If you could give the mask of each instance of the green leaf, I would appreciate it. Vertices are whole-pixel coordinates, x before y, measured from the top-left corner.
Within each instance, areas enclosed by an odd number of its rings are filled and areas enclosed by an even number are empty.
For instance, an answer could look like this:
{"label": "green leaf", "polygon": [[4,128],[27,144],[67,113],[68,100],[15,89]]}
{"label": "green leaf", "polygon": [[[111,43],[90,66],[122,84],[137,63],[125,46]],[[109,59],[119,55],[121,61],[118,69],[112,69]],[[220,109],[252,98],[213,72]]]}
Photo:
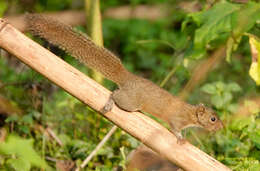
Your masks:
{"label": "green leaf", "polygon": [[229,3],[224,1],[225,2],[221,1],[223,2],[218,3],[213,7],[207,11],[194,14],[191,15],[191,16],[195,22],[201,26],[200,28],[196,30],[195,35],[194,43],[195,45],[195,49],[200,49],[204,48],[206,44],[220,36],[218,35],[220,34],[227,33],[231,31],[233,27],[232,26],[232,14],[236,11],[240,9],[240,5],[236,4]]}
{"label": "green leaf", "polygon": [[192,51],[191,51],[184,56],[188,57],[186,58],[197,59],[195,60],[203,58],[206,54],[206,49],[204,48],[202,49],[192,49]]}
{"label": "green leaf", "polygon": [[224,39],[228,38],[227,45],[226,56],[227,54],[227,61],[230,61],[232,51],[236,50],[243,34],[244,33],[253,27],[256,22],[260,17],[260,3],[250,2],[246,4],[239,4],[231,3],[224,1],[215,4],[213,7],[206,11],[194,13],[189,15],[187,19],[183,23],[183,29],[191,19],[200,27],[195,31],[194,44],[194,50],[199,51],[197,50],[205,49],[206,46],[214,40],[220,39],[221,35]]}
{"label": "green leaf", "polygon": [[17,115],[12,115],[8,117],[5,121],[5,122],[9,123],[10,122],[14,122],[19,120],[17,119],[19,119]]}
{"label": "green leaf", "polygon": [[23,133],[28,134],[30,133],[30,128],[26,125],[20,125],[19,128]]}
{"label": "green leaf", "polygon": [[240,10],[234,14],[234,20],[235,18],[234,24],[235,22],[232,32],[232,36],[236,38],[236,39],[242,35],[244,33],[252,28],[255,24],[258,19],[259,21],[260,15],[260,3],[250,2],[246,4],[242,6],[241,6]]}
{"label": "green leaf", "polygon": [[220,91],[224,91],[225,89],[225,84],[223,82],[219,81],[218,80],[215,84],[217,89]]}
{"label": "green leaf", "polygon": [[234,13],[233,22],[232,36],[230,36],[227,42],[226,59],[229,63],[231,60],[231,53],[236,50],[241,40],[241,38],[244,33],[252,28],[256,22],[260,17],[260,4],[258,3],[250,2],[240,7],[239,11]]}
{"label": "green leaf", "polygon": [[17,159],[9,159],[7,160],[7,164],[8,164],[16,170],[19,171],[17,170],[22,171],[30,171],[31,166],[30,163],[21,158]]}
{"label": "green leaf", "polygon": [[241,91],[241,87],[236,83],[229,83],[226,88],[228,92],[229,91],[237,92]]}
{"label": "green leaf", "polygon": [[215,86],[212,84],[207,84],[205,85],[200,89],[204,92],[210,94],[216,94],[217,90]]}
{"label": "green leaf", "polygon": [[254,141],[254,143],[259,150],[260,148],[260,134],[259,134],[255,132],[252,133],[251,132],[249,136],[252,141],[253,143]]}
{"label": "green leaf", "polygon": [[211,98],[211,103],[215,106],[217,106],[215,107],[219,109],[223,108],[224,104],[224,103],[221,96],[217,95],[213,95]]}
{"label": "green leaf", "polygon": [[227,110],[232,113],[233,113],[237,112],[238,106],[237,104],[230,104],[227,106]]}
{"label": "green leaf", "polygon": [[246,34],[249,36],[249,41],[251,52],[252,58],[252,62],[249,70],[249,74],[254,81],[255,81],[257,85],[260,85],[260,53],[259,55],[260,47],[260,42],[256,36],[250,34]]}
{"label": "green leaf", "polygon": [[230,129],[233,130],[241,130],[247,126],[251,124],[252,124],[253,120],[249,117],[245,118],[235,118],[232,122],[230,126]]}
{"label": "green leaf", "polygon": [[21,161],[16,161],[13,167],[17,167],[21,164],[23,163],[25,169],[27,169],[29,167],[30,170],[31,165],[40,168],[46,169],[50,169],[50,168],[41,157],[37,154],[33,148],[33,140],[31,139],[23,139],[17,136],[13,135],[9,135],[6,141],[0,143],[0,154],[11,155],[12,155],[16,156],[16,160],[20,160]]}
{"label": "green leaf", "polygon": [[23,123],[31,125],[33,124],[33,120],[32,115],[24,115],[22,118]]}
{"label": "green leaf", "polygon": [[233,96],[232,95],[230,92],[224,92],[223,95],[223,99],[222,99],[224,104],[226,104],[230,102],[231,102]]}

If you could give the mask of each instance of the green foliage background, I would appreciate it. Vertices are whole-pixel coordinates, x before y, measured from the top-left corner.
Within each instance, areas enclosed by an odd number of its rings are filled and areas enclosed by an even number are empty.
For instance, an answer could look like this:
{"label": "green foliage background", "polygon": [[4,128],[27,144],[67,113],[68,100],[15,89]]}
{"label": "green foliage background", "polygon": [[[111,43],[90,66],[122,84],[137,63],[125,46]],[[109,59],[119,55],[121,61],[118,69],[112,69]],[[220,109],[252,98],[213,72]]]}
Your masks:
{"label": "green foliage background", "polygon": [[[151,80],[159,85],[171,71],[175,70],[174,74],[164,87],[173,94],[178,95],[190,78],[194,67],[200,60],[210,57],[212,53],[223,45],[227,46],[226,60],[222,60],[209,74],[205,81],[189,94],[188,101],[193,104],[205,103],[215,109],[225,124],[225,129],[216,133],[208,133],[200,130],[188,129],[187,138],[193,144],[234,170],[260,170],[260,132],[259,105],[254,101],[247,100],[240,102],[248,97],[258,97],[259,89],[248,74],[251,61],[250,48],[246,31],[260,38],[260,3],[251,0],[245,4],[232,1],[195,1],[202,7],[199,11],[194,13],[188,12],[178,7],[180,1],[174,0],[137,0],[131,1],[109,0],[101,1],[101,10],[104,11],[109,8],[127,5],[134,7],[140,5],[160,5],[165,4],[171,9],[168,17],[152,21],[141,19],[129,19],[121,20],[109,18],[103,18],[104,46],[111,50],[121,58],[125,66],[131,71]],[[103,118],[94,111],[51,83],[46,79],[31,69],[11,61],[2,55],[0,59],[0,82],[6,86],[0,87],[0,94],[9,100],[23,111],[23,115],[12,115],[5,119],[5,125],[9,135],[7,141],[0,144],[0,170],[39,170],[43,168],[50,170],[55,168],[55,162],[46,160],[46,156],[60,160],[73,160],[79,166],[106,134],[112,126],[110,122]],[[111,170],[116,167],[125,165],[125,157],[130,151],[138,146],[139,142],[123,131],[118,129],[112,137],[93,159],[85,170]],[[35,1],[31,0],[0,0],[0,16],[8,14],[21,14],[27,11],[40,12],[70,10],[84,10],[84,0],[41,0]],[[45,46],[82,71],[89,75],[90,73],[88,69],[63,52],[41,40],[35,39]],[[39,125],[51,128],[63,142],[64,146],[60,147],[57,142],[49,138],[37,129]],[[247,106],[250,110],[250,114],[240,117],[238,108],[242,105]],[[117,87],[111,82],[106,80],[103,85],[112,90]],[[33,87],[38,87],[35,94]],[[79,28],[84,31],[83,27]]]}

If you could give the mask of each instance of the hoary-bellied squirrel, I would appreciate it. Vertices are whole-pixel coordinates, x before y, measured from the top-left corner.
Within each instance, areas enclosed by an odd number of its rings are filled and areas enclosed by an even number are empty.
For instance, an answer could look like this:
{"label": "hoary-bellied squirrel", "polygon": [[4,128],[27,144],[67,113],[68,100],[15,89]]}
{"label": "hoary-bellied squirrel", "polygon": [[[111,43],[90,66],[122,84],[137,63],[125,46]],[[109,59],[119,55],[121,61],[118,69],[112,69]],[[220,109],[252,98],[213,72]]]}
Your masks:
{"label": "hoary-bellied squirrel", "polygon": [[202,105],[191,105],[174,96],[150,81],[141,77],[135,75],[129,72],[122,64],[119,58],[108,50],[93,43],[89,37],[80,33],[76,32],[69,26],[49,17],[39,14],[27,14],[25,18],[28,30],[32,31],[32,33],[41,37],[47,40],[52,44],[57,45],[88,66],[102,73],[107,79],[111,80],[117,84],[119,88],[113,92],[112,97],[113,101],[122,109],[129,111],[141,111],[149,113],[164,120],[170,124],[172,131],[178,138],[180,140],[182,139],[181,130],[188,127],[193,126],[203,127],[210,131],[214,131],[223,127],[221,122],[213,110]]}

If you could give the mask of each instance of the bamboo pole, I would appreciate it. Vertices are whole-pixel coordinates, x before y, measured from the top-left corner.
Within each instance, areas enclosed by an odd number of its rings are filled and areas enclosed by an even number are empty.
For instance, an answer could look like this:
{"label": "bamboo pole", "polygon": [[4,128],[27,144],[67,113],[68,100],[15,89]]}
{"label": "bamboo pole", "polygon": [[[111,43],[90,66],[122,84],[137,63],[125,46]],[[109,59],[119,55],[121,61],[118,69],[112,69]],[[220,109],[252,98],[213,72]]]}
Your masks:
{"label": "bamboo pole", "polygon": [[[2,19],[0,19],[0,47],[11,53],[25,63],[74,96],[95,110],[100,111],[104,107],[110,96],[111,92],[106,89],[88,77],[47,50],[24,35]],[[175,163],[186,170],[213,171],[219,170],[224,171],[231,170],[213,158],[187,142],[187,143],[181,145],[177,143],[176,137],[164,127],[144,114],[137,112],[127,112],[120,109],[114,105],[111,111],[102,115],[127,132],[138,139],[146,145],[155,151],[160,155]]]}

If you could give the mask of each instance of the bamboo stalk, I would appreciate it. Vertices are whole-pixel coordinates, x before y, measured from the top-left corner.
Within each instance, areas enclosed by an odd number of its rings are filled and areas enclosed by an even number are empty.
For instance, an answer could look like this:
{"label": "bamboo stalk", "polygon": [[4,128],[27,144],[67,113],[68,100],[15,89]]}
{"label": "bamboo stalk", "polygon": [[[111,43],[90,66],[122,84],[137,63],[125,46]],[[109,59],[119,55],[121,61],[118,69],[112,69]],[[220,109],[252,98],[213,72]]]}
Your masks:
{"label": "bamboo stalk", "polygon": [[[71,94],[95,110],[100,111],[104,107],[110,96],[111,92],[106,89],[70,65],[24,35],[2,19],[0,19],[0,46],[40,73]],[[111,111],[102,115],[130,134],[161,155],[174,163],[175,163],[186,170],[213,171],[219,170],[224,171],[231,170],[213,158],[187,142],[187,143],[181,145],[177,143],[176,137],[164,127],[147,116],[137,112],[127,112],[120,109],[114,105]]]}
{"label": "bamboo stalk", "polygon": [[[101,17],[99,0],[85,0],[85,8],[88,24],[87,23],[88,34],[97,45],[102,46],[103,46],[103,41],[102,26],[102,22]],[[80,168],[84,168],[88,163],[90,161],[109,139],[117,129],[117,126],[114,125],[102,140],[96,147],[85,159],[80,166],[80,167],[75,170],[78,171],[80,170]],[[103,76],[99,72],[95,71],[93,74],[93,78],[99,83],[102,84],[103,80]]]}
{"label": "bamboo stalk", "polygon": [[[99,0],[85,0],[85,8],[87,19],[87,24],[86,26],[88,35],[89,35],[95,44],[99,46],[103,46],[103,41],[102,26],[102,22],[100,8],[100,4]],[[98,83],[103,84],[101,83],[105,80],[104,79],[101,73],[95,70],[93,70],[93,77]]]}

